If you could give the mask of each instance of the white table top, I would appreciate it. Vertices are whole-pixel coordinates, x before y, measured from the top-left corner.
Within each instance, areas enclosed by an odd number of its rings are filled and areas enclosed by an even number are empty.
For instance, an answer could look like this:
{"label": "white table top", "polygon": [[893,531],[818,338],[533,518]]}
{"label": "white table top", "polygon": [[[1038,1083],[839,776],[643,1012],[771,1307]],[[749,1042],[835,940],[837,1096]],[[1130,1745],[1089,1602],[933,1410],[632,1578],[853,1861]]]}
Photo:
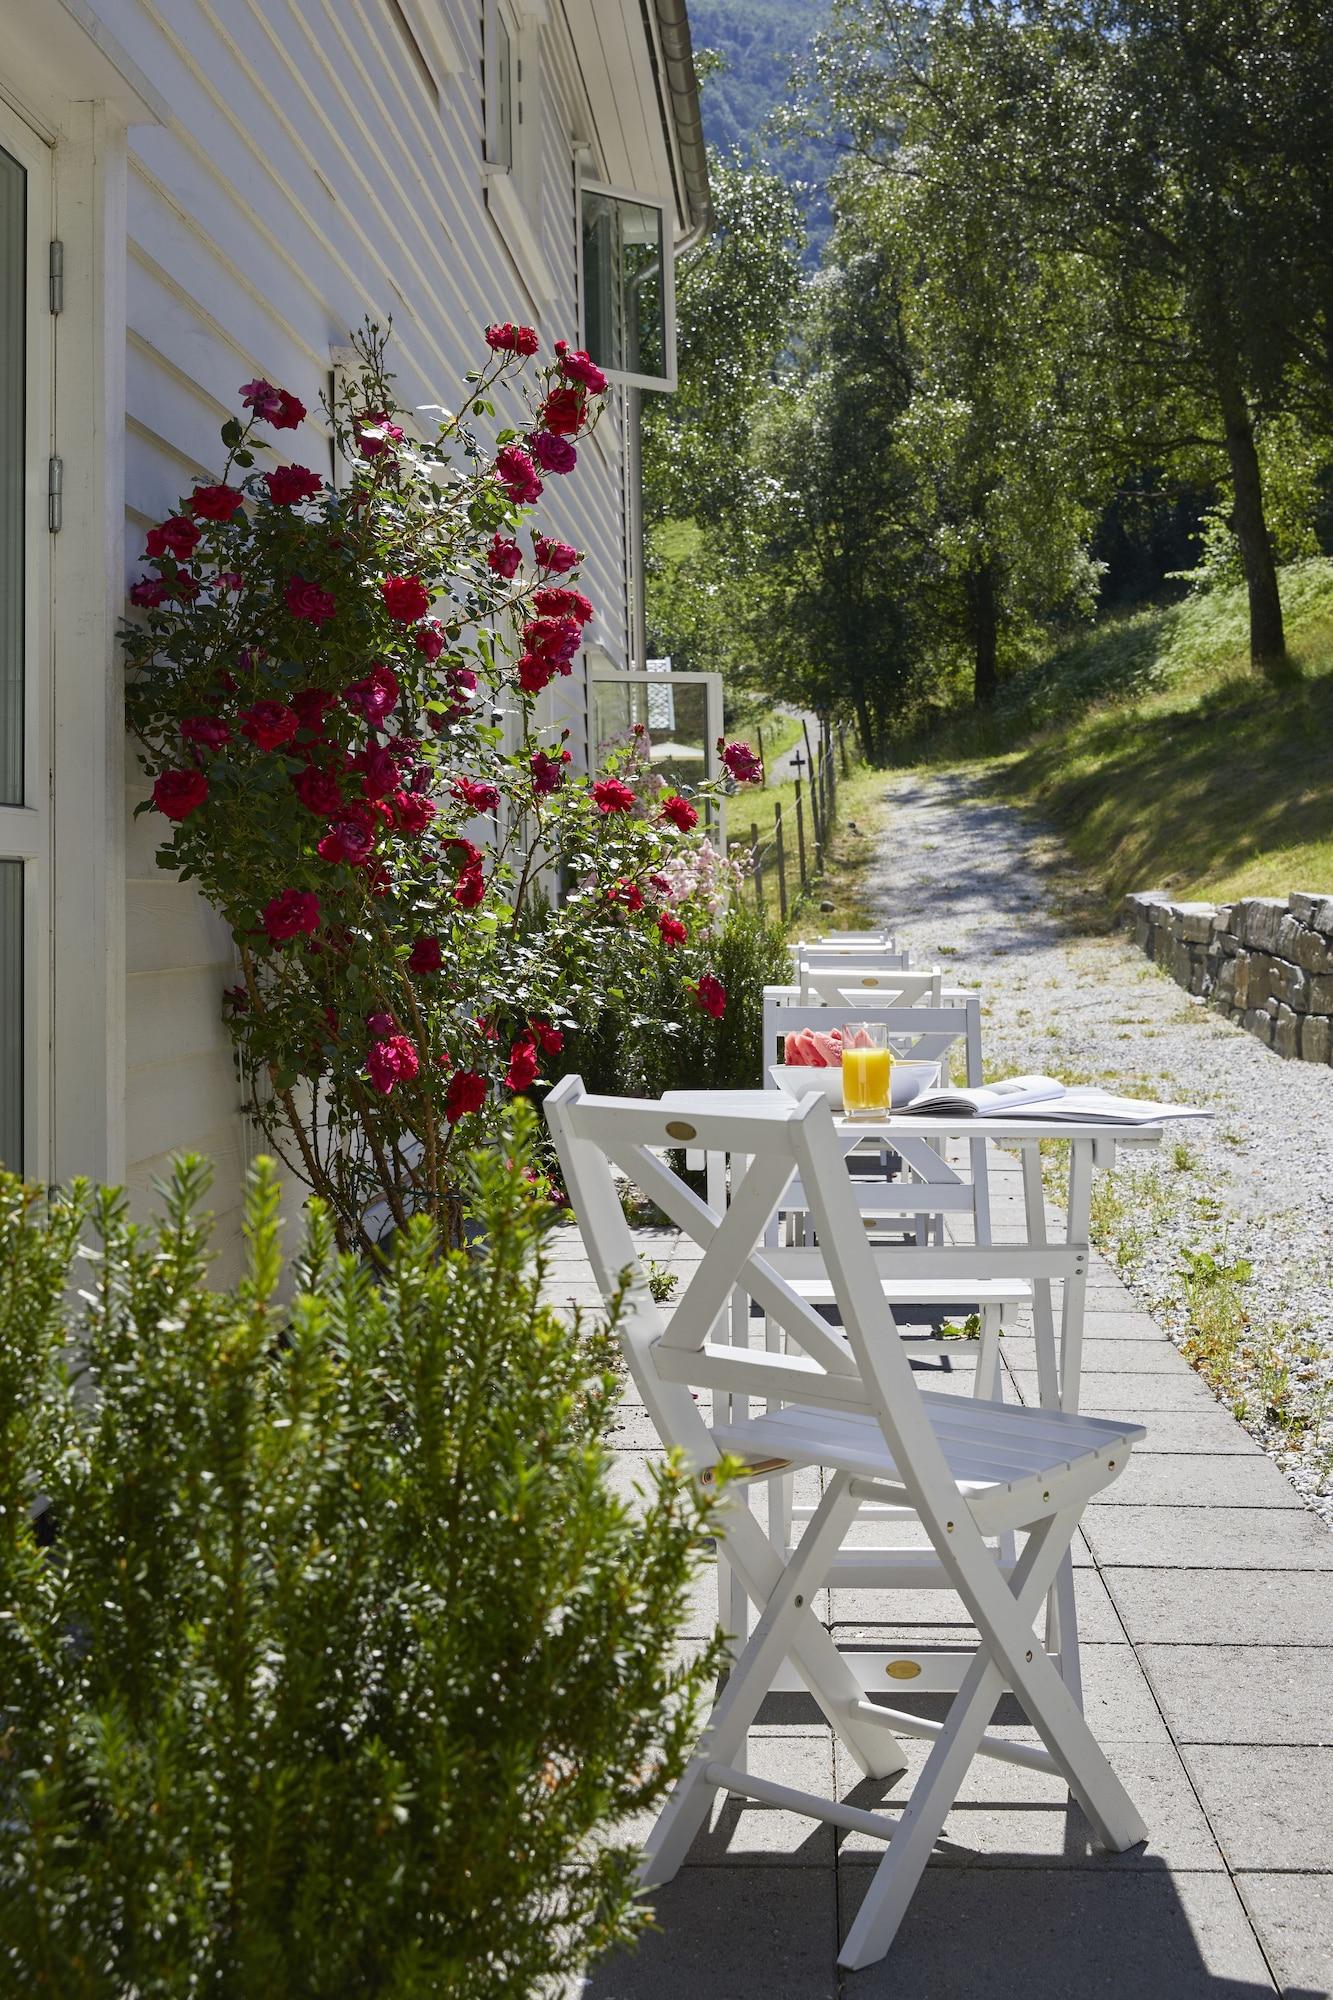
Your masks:
{"label": "white table top", "polygon": [[[1119,1144],[1157,1145],[1165,1133],[1165,1123],[1141,1124],[1042,1119],[1034,1117],[1002,1119],[947,1115],[911,1115],[909,1111],[896,1111],[877,1118],[851,1118],[834,1109],[834,1123],[839,1135],[887,1139],[965,1137],[1012,1143],[1019,1140],[1112,1140]],[[738,1089],[709,1093],[721,1109],[733,1104],[740,1111],[757,1100],[771,1100],[776,1092]],[[661,1100],[665,1104],[697,1102],[698,1092],[665,1092]]]}

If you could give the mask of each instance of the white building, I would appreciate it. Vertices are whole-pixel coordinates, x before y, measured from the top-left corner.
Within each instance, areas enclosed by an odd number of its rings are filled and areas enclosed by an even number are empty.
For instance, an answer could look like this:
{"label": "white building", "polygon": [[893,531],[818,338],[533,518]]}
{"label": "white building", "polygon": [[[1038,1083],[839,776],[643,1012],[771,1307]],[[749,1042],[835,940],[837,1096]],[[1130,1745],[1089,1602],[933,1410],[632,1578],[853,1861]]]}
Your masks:
{"label": "white building", "polygon": [[[616,342],[624,269],[655,264],[658,227],[664,236],[661,331],[640,357],[620,353],[622,377],[671,380],[670,253],[708,224],[708,187],[684,0],[0,0],[0,1161],[47,1181],[84,1173],[144,1192],[177,1149],[199,1149],[217,1162],[216,1210],[227,1234],[252,1140],[218,1003],[233,974],[228,934],[195,894],[153,864],[159,825],[129,816],[143,789],[124,732],[116,630],[146,530],[219,458],[218,430],[244,381],[259,374],[292,389],[313,412],[291,454],[318,469],[330,461],[318,403],[352,327],[391,315],[401,400],[448,402],[490,319],[526,319],[544,338],[580,335],[580,264],[592,344]],[[585,586],[599,608],[583,670],[641,664],[635,382],[622,380],[551,521],[589,552]],[[596,188],[642,197],[619,205]]]}

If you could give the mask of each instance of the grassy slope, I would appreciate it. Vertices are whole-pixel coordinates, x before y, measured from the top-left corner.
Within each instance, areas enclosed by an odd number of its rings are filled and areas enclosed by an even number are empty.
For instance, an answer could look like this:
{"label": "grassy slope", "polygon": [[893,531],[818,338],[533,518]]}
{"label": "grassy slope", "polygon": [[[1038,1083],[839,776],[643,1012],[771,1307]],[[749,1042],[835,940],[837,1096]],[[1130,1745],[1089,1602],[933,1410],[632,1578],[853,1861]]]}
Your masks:
{"label": "grassy slope", "polygon": [[[1031,671],[1008,690],[998,726],[1023,748],[1001,757],[992,769],[1000,794],[1033,803],[1055,821],[1074,856],[1109,895],[1165,886],[1180,896],[1227,900],[1241,894],[1284,894],[1297,887],[1333,891],[1333,561],[1294,564],[1283,577],[1289,648],[1300,675],[1290,686],[1272,688],[1248,670],[1244,590],[1225,590],[1108,624]],[[931,750],[931,762],[948,753],[946,738]]]}

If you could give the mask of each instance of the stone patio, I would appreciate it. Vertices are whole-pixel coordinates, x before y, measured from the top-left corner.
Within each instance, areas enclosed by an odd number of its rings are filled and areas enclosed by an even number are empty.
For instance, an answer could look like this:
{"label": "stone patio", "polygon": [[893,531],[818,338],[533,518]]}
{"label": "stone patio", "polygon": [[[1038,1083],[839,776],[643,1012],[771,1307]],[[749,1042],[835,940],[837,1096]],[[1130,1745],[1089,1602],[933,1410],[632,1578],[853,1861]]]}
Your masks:
{"label": "stone patio", "polygon": [[[876,1856],[874,1842],[724,1794],[685,1869],[653,1898],[660,1927],[634,1954],[597,1967],[584,1984],[585,2000],[825,2000],[894,1995],[896,2000],[1052,2000],[1133,1993],[1163,2000],[1255,2000],[1270,1994],[1327,2000],[1333,1979],[1333,1538],[1102,1261],[1094,1256],[1088,1297],[1083,1408],[1143,1417],[1150,1431],[1122,1480],[1086,1512],[1077,1551],[1086,1705],[1101,1740],[1152,1831],[1147,1849],[1112,1858],[1091,1849],[1082,1815],[1055,1780],[981,1759],[974,1768],[888,1959],[860,1973],[840,1973],[835,1956]],[[798,1695],[769,1697],[750,1743],[753,1767],[777,1779],[872,1806],[904,1790],[858,1780],[811,1701]],[[894,1644],[873,1593],[830,1592],[821,1611],[839,1639]],[[557,1236],[549,1288],[554,1299],[594,1304],[597,1296],[573,1229]],[[617,1477],[630,1491],[654,1440],[631,1392],[617,1441]],[[996,1237],[1018,1232],[1021,1202],[1016,1162],[993,1152]],[[1035,1398],[1030,1334],[1021,1325],[1005,1338],[1006,1395]],[[686,1274],[696,1254],[671,1233],[644,1233],[645,1253]],[[937,1638],[962,1608],[945,1593],[925,1593],[900,1611],[938,1621]],[[687,1639],[711,1630],[717,1597],[711,1573],[696,1590]],[[1036,1740],[1009,1699],[995,1723]],[[914,1743],[913,1777],[926,1751]]]}

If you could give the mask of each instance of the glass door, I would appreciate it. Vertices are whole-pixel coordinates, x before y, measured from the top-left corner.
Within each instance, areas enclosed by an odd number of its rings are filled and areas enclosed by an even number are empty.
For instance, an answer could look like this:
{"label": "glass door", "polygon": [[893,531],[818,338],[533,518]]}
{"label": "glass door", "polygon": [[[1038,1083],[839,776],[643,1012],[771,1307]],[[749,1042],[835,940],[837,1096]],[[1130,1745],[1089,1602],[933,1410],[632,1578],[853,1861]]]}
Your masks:
{"label": "glass door", "polygon": [[48,1118],[47,991],[50,767],[47,704],[49,699],[47,499],[51,438],[50,320],[46,287],[51,211],[50,162],[45,144],[0,103],[0,1165],[38,1177],[45,1175]]}
{"label": "glass door", "polygon": [[[719,774],[717,743],[722,731],[723,716],[721,676],[711,673],[662,673],[654,671],[606,669],[588,675],[590,767],[595,771],[603,767],[608,758],[633,746],[651,769],[673,788],[688,793]],[[714,826],[715,836],[721,838],[721,824]]]}

